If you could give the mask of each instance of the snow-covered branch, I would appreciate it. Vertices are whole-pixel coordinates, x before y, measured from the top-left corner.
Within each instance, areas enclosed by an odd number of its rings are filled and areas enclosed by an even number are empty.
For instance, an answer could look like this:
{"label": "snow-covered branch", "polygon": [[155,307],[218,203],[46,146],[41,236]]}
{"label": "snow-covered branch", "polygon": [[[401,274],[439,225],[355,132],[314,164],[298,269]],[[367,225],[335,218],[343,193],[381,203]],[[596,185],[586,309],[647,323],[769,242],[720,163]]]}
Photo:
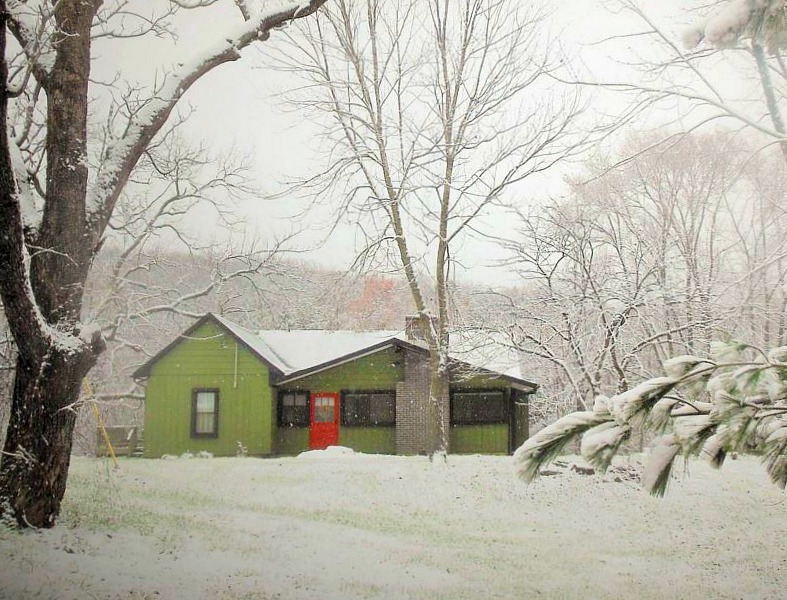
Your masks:
{"label": "snow-covered branch", "polygon": [[684,43],[689,47],[693,47],[704,41],[714,46],[722,48],[734,46],[742,39],[749,38],[762,43],[773,53],[787,44],[787,6],[783,0],[729,0],[717,8],[706,17],[696,23],[684,33]]}
{"label": "snow-covered branch", "polygon": [[39,197],[29,182],[31,177],[28,167],[19,149],[14,140],[9,140],[9,149],[15,177],[20,208],[24,230],[31,233],[36,231],[39,227],[42,216],[42,203]]}
{"label": "snow-covered branch", "polygon": [[518,475],[526,482],[531,482],[537,478],[540,468],[554,459],[562,452],[571,441],[585,432],[604,423],[612,421],[610,416],[598,415],[591,411],[584,411],[569,414],[530,437],[514,454],[514,458]]}
{"label": "snow-covered branch", "polygon": [[[716,343],[714,358],[706,359],[690,356],[675,357],[663,365],[670,376],[647,380],[632,389],[611,398],[597,397],[593,411],[569,414],[531,437],[515,454],[518,474],[527,482],[533,481],[543,467],[573,440],[582,437],[581,452],[598,470],[605,471],[631,431],[640,430],[663,431],[668,425],[670,430],[657,441],[649,455],[642,481],[645,488],[654,495],[663,495],[668,484],[673,463],[678,456],[701,455],[720,468],[728,452],[761,452],[766,458],[766,468],[773,482],[783,489],[787,486],[787,408],[783,362],[785,348],[772,349],[766,356],[756,350],[754,361],[743,356],[750,349],[745,345]],[[708,394],[710,402],[693,402],[687,398]],[[668,395],[677,390],[681,395]]]}
{"label": "snow-covered branch", "polygon": [[8,15],[8,26],[20,45],[27,59],[29,67],[35,77],[42,85],[46,85],[55,59],[55,50],[51,46],[51,41],[54,24],[54,8],[51,3],[46,0],[6,0],[6,8]]}
{"label": "snow-covered branch", "polygon": [[193,84],[216,67],[240,58],[242,49],[254,42],[267,40],[272,30],[294,19],[310,15],[326,2],[326,0],[312,0],[307,3],[294,1],[277,3],[251,15],[250,19],[240,24],[222,40],[178,68],[175,72],[169,74],[143,109],[134,114],[123,136],[106,149],[104,159],[87,202],[87,209],[90,216],[92,233],[97,243],[107,225],[124,185],[146,147],[163,126],[177,103]]}

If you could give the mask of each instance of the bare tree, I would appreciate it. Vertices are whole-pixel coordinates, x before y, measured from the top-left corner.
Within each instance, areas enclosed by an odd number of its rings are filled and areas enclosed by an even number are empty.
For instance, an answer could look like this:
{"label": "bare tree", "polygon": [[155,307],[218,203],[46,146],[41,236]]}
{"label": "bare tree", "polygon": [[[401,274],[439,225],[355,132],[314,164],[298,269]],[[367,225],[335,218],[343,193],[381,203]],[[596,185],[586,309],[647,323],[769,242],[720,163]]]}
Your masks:
{"label": "bare tree", "polygon": [[601,390],[625,388],[631,375],[628,351],[631,335],[627,330],[639,330],[646,306],[653,302],[652,288],[655,284],[655,268],[648,260],[650,249],[645,241],[636,237],[621,224],[619,216],[602,207],[573,200],[543,206],[522,220],[517,243],[510,245],[513,254],[512,265],[522,280],[523,291],[518,298],[507,296],[510,322],[505,326],[510,343],[528,360],[542,365],[542,374],[551,372],[550,409],[557,410],[557,399],[564,395],[573,399],[561,407],[583,409]]}
{"label": "bare tree", "polygon": [[[669,144],[652,144],[662,136],[656,132],[632,138],[612,156],[588,158],[584,172],[572,178],[569,197],[546,202],[522,215],[515,238],[500,241],[512,254],[506,263],[521,283],[519,288],[482,293],[485,306],[478,311],[476,327],[492,327],[523,355],[523,361],[535,372],[549,394],[533,400],[531,413],[536,424],[549,422],[571,410],[585,410],[597,396],[615,394],[660,371],[661,363],[680,353],[704,354],[717,337],[741,337],[759,345],[779,335],[785,239],[780,233],[786,217],[773,201],[783,185],[783,174],[766,169],[779,155],[764,150],[755,164],[750,159],[757,140],[745,145],[740,136],[725,133],[680,135]],[[637,157],[621,163],[619,156]]]}
{"label": "bare tree", "polygon": [[[7,230],[0,240],[0,295],[18,351],[11,415],[0,467],[0,511],[21,526],[52,527],[65,490],[75,415],[69,408],[77,400],[81,381],[105,346],[98,328],[82,322],[84,286],[93,258],[102,244],[119,199],[138,162],[187,90],[199,79],[218,66],[239,59],[244,46],[268,39],[273,28],[315,12],[325,1],[277,3],[274,7],[244,0],[237,0],[238,23],[231,33],[160,79],[154,91],[129,105],[104,146],[98,168],[90,168],[88,109],[93,37],[156,34],[166,23],[166,15],[180,9],[200,9],[213,1],[190,2],[175,0],[163,4],[163,16],[135,19],[131,27],[124,2],[66,0],[56,3],[9,0],[0,3],[4,87],[0,115],[5,124],[11,97],[20,93],[31,125],[4,137],[0,150],[0,216]],[[9,78],[6,38],[6,25],[22,51],[10,58],[11,69]]]}
{"label": "bare tree", "polygon": [[[650,379],[609,398],[597,395],[592,409],[566,415],[531,438],[516,452],[520,475],[529,482],[537,476],[540,467],[559,453],[572,439],[582,438],[581,452],[601,470],[605,470],[631,432],[641,430],[663,434],[652,452],[643,480],[647,489],[656,495],[664,494],[674,461],[680,455],[703,455],[719,468],[730,451],[755,451],[763,457],[769,476],[781,489],[787,487],[787,411],[784,363],[787,351],[783,345],[768,349],[752,344],[729,341],[712,343],[709,354],[675,356],[663,362],[666,376]],[[754,60],[766,110],[747,108],[728,102],[697,65],[715,49],[703,48],[687,56],[654,25],[648,32],[664,40],[674,53],[674,60],[663,63],[660,75],[673,67],[688,69],[695,77],[691,84],[654,87],[631,83],[617,86],[653,101],[666,96],[689,101],[704,109],[708,119],[728,118],[763,135],[787,158],[780,104],[785,76],[782,53],[787,25],[784,1],[732,0],[718,5],[696,28],[690,37],[692,47],[704,39],[717,47],[742,50]],[[744,293],[743,314],[756,311],[766,316],[766,326],[755,329],[766,339],[773,339],[770,311],[774,301],[784,301],[772,291],[783,282],[783,239],[769,240],[769,233],[779,233],[784,224],[781,207],[772,203],[771,190],[781,187],[764,179],[749,186],[755,193],[755,202],[743,203],[744,210],[730,211],[732,221],[727,228],[738,252],[724,261],[733,275],[725,292],[733,296],[742,286],[750,286]],[[634,2],[624,3],[652,25]],[[744,273],[735,272],[739,264],[748,269]],[[782,338],[779,324],[777,341]]]}
{"label": "bare tree", "polygon": [[756,160],[747,161],[737,186],[739,193],[729,199],[729,210],[738,216],[733,220],[736,261],[726,267],[730,274],[722,294],[735,300],[731,306],[736,310],[729,320],[728,329],[733,336],[764,347],[780,346],[786,343],[787,298],[784,287],[787,265],[785,254],[787,250],[787,213],[783,202],[787,188],[787,173],[783,168],[783,156],[774,152],[755,152],[749,154],[756,156]]}
{"label": "bare tree", "polygon": [[581,109],[578,98],[554,90],[547,76],[558,64],[545,30],[543,11],[506,0],[436,0],[387,3],[376,0],[342,0],[331,4],[330,9],[291,33],[292,45],[283,60],[308,82],[294,99],[297,105],[311,109],[323,127],[328,149],[326,170],[300,184],[318,198],[330,191],[344,199],[337,212],[357,224],[368,240],[359,258],[359,264],[398,265],[404,275],[429,348],[430,394],[428,424],[429,454],[447,451],[447,374],[450,320],[450,282],[462,241],[475,234],[483,218],[505,202],[510,188],[547,169],[578,148],[570,128]]}
{"label": "bare tree", "polygon": [[[156,138],[138,164],[109,224],[101,252],[95,259],[101,269],[94,269],[87,283],[87,300],[84,310],[88,318],[101,326],[105,343],[124,346],[133,324],[151,320],[157,314],[172,312],[191,318],[204,311],[196,302],[213,295],[236,279],[243,279],[255,290],[259,276],[275,269],[278,252],[289,238],[282,239],[270,247],[263,247],[255,240],[209,240],[190,231],[186,217],[198,212],[199,220],[209,219],[216,224],[216,236],[244,225],[234,214],[233,200],[256,196],[246,163],[230,155],[214,156],[202,146],[190,148],[177,133],[180,123],[176,122]],[[222,300],[228,304],[220,312],[233,312],[232,294]],[[162,277],[155,276],[165,261],[173,262]]]}

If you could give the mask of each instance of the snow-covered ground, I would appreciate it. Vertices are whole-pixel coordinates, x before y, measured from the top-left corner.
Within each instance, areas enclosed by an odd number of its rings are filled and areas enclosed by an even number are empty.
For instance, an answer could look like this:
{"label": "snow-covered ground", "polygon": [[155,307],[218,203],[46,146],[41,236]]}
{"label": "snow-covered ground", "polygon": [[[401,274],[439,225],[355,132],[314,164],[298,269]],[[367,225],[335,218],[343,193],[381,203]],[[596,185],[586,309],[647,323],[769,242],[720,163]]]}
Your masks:
{"label": "snow-covered ground", "polygon": [[332,449],[279,459],[229,459],[123,460],[118,471],[99,459],[74,459],[60,526],[51,531],[0,532],[0,597],[12,599],[269,599],[350,600],[356,598],[490,599],[499,598],[787,598],[787,497],[770,483],[754,457],[729,461],[720,473],[699,462],[690,462],[690,476],[673,481],[665,499],[650,498],[637,485],[626,462],[604,477],[580,475],[570,470],[571,459],[553,475],[527,486],[515,479],[510,457],[451,456],[446,463],[430,463],[426,458],[358,455]]}

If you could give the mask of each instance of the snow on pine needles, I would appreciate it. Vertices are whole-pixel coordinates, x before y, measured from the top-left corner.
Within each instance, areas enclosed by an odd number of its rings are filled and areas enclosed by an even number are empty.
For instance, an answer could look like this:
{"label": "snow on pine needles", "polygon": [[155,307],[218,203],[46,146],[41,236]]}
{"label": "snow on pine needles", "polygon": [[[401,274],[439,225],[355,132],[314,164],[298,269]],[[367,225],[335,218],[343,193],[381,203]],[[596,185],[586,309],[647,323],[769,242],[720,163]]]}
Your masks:
{"label": "snow on pine needles", "polygon": [[529,487],[516,477],[511,457],[449,456],[447,462],[432,463],[425,457],[367,456],[338,448],[289,458],[239,458],[151,460],[126,459],[116,471],[97,459],[74,459],[59,527],[46,531],[0,531],[0,598],[213,599],[389,599],[564,598],[781,598],[787,571],[787,501],[752,457],[727,462],[722,473],[694,460],[689,477],[673,480],[666,498],[655,499],[642,490],[636,479],[639,460],[617,458],[606,476],[581,475],[573,470],[571,456]]}

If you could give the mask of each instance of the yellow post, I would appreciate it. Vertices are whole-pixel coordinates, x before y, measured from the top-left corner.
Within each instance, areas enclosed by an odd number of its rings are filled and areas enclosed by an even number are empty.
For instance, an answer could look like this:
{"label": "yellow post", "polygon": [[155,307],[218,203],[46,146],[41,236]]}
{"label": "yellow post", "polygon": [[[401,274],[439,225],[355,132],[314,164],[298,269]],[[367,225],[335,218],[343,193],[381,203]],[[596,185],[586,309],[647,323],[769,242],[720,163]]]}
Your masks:
{"label": "yellow post", "polygon": [[110,441],[102,418],[97,408],[91,384],[86,377],[83,381],[83,391],[88,397],[101,432],[109,453],[113,461],[115,468],[119,468],[119,464],[112,445]]}

